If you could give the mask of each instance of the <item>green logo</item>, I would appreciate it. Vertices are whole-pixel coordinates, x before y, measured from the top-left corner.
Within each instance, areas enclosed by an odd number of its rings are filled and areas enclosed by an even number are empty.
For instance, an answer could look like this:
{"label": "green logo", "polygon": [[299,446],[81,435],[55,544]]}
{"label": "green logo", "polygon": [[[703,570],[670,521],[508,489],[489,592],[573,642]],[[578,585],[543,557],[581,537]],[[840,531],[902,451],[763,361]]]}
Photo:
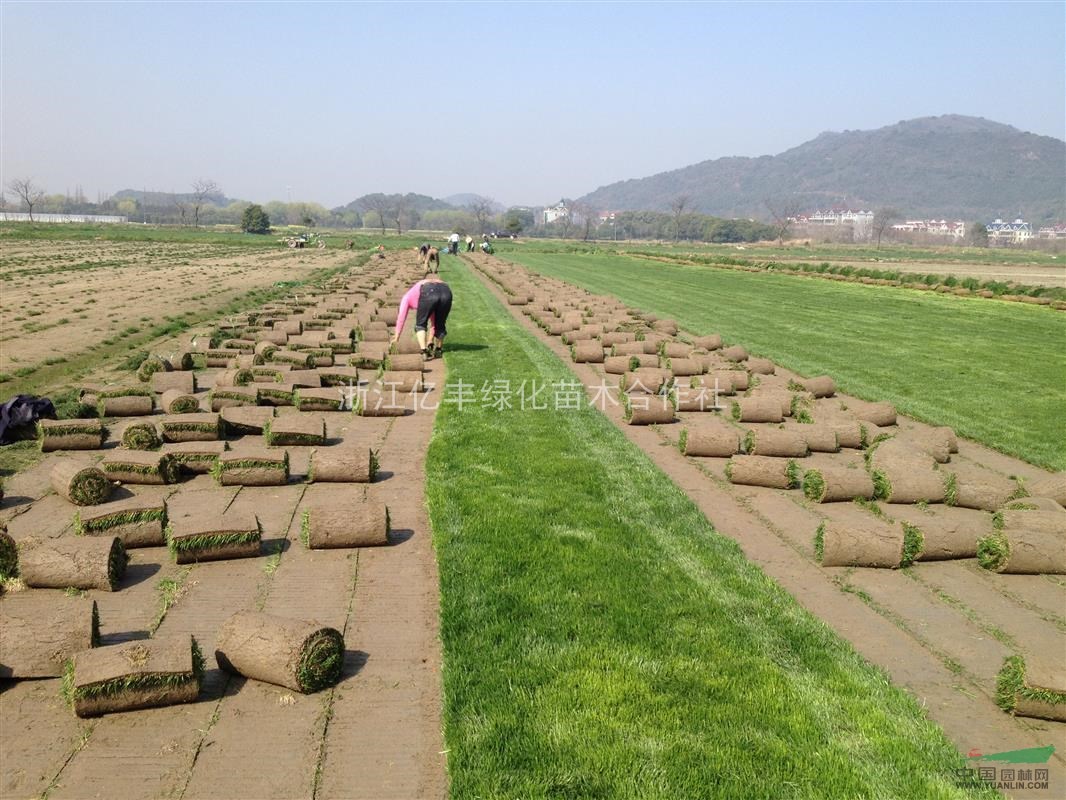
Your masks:
{"label": "green logo", "polygon": [[1038,764],[1047,763],[1055,750],[1054,744],[1049,746],[1031,748],[988,754],[983,754],[973,748],[967,755],[967,759],[979,761],[995,761],[1016,764]]}

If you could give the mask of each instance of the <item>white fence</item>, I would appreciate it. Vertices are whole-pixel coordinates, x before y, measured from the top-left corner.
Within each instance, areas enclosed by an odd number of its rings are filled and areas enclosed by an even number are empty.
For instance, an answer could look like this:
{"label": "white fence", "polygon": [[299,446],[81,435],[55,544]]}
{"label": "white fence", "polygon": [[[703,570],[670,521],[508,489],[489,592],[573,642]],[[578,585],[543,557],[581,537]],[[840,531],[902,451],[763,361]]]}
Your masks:
{"label": "white fence", "polygon": [[[41,213],[34,213],[32,221],[36,222],[59,223],[108,223],[113,224],[128,223],[128,217],[117,215],[67,214]],[[0,212],[0,221],[15,222],[27,222],[31,221],[29,213],[20,212]]]}

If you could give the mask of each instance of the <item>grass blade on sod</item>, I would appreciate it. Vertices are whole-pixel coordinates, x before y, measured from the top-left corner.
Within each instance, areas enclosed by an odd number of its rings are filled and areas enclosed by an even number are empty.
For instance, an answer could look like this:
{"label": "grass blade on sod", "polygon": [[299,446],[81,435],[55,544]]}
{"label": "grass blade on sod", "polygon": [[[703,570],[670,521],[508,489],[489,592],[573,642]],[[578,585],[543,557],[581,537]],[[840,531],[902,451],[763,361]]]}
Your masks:
{"label": "grass blade on sod", "polygon": [[728,797],[791,796],[854,797],[961,797],[954,774],[965,762],[910,695],[897,688],[743,557],[735,543],[718,535],[690,501],[597,410],[552,411],[550,386],[575,378],[543,345],[515,326],[507,312],[465,269],[444,270],[457,298],[446,355],[450,383],[484,384],[507,379],[512,387],[548,386],[548,410],[497,409],[477,404],[442,404],[427,461],[427,493],[441,573],[446,740],[453,797]]}

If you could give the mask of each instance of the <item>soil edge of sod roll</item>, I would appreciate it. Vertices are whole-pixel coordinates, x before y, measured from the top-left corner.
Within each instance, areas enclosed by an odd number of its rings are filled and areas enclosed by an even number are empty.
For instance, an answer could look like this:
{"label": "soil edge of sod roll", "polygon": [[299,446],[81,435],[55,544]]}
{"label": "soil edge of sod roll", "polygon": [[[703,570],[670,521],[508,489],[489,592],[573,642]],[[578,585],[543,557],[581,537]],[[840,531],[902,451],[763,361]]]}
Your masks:
{"label": "soil edge of sod roll", "polygon": [[63,461],[54,466],[51,475],[51,483],[56,492],[76,505],[85,506],[98,505],[109,498],[115,486],[107,477],[104,472],[94,465],[79,461]]}
{"label": "soil edge of sod roll", "polygon": [[995,700],[998,706],[1012,715],[1032,717],[1062,721],[1066,721],[1066,691],[1057,691],[1053,689],[1029,685],[1025,657],[1016,654],[1006,658],[1000,671],[997,675]]}

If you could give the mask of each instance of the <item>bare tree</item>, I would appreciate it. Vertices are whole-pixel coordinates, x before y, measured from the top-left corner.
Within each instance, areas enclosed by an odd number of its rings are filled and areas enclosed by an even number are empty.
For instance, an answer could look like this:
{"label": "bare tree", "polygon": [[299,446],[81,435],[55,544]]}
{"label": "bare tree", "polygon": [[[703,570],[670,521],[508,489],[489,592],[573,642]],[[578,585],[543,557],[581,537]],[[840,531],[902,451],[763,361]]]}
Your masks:
{"label": "bare tree", "polygon": [[174,204],[180,215],[180,224],[183,226],[187,225],[187,217],[190,206],[187,200],[182,195],[172,195]]}
{"label": "bare tree", "polygon": [[590,204],[579,201],[574,201],[569,207],[574,215],[579,219],[583,228],[583,240],[588,241],[590,237],[592,227],[597,217],[597,212]]}
{"label": "bare tree", "polygon": [[775,238],[782,244],[787,235],[801,206],[799,200],[793,199],[775,200],[767,197],[764,202],[772,218],[775,231]]}
{"label": "bare tree", "polygon": [[8,186],[20,200],[22,204],[26,206],[28,210],[30,222],[33,222],[33,209],[45,196],[44,190],[36,185],[31,178],[18,178],[10,181]]}
{"label": "bare tree", "polygon": [[206,202],[209,196],[219,192],[219,187],[213,180],[201,178],[195,181],[192,185],[193,191],[193,200],[194,226],[198,227],[199,223],[199,214],[201,209]]}
{"label": "bare tree", "polygon": [[563,210],[561,214],[558,218],[558,222],[563,226],[562,238],[568,238],[571,229],[574,223],[574,202],[563,198],[560,204]]}
{"label": "bare tree", "polygon": [[402,234],[402,225],[408,209],[408,199],[403,195],[398,195],[392,209],[392,217],[395,222],[398,235]]}
{"label": "bare tree", "polygon": [[392,208],[393,204],[390,197],[381,193],[376,193],[365,196],[360,202],[360,206],[364,213],[372,211],[378,215],[378,222],[380,226],[382,235],[385,235],[386,225],[386,220],[392,218]]}
{"label": "bare tree", "polygon": [[893,208],[882,208],[877,210],[874,214],[872,222],[872,232],[876,242],[876,249],[879,249],[882,237],[894,221],[900,217],[899,212]]}
{"label": "bare tree", "polygon": [[478,233],[486,233],[486,222],[492,215],[495,202],[490,198],[478,196],[468,205],[468,210],[474,215],[477,221],[479,229]]}
{"label": "bare tree", "polygon": [[674,215],[675,229],[675,243],[679,238],[681,222],[681,218],[690,201],[691,197],[685,193],[674,198],[669,205]]}

